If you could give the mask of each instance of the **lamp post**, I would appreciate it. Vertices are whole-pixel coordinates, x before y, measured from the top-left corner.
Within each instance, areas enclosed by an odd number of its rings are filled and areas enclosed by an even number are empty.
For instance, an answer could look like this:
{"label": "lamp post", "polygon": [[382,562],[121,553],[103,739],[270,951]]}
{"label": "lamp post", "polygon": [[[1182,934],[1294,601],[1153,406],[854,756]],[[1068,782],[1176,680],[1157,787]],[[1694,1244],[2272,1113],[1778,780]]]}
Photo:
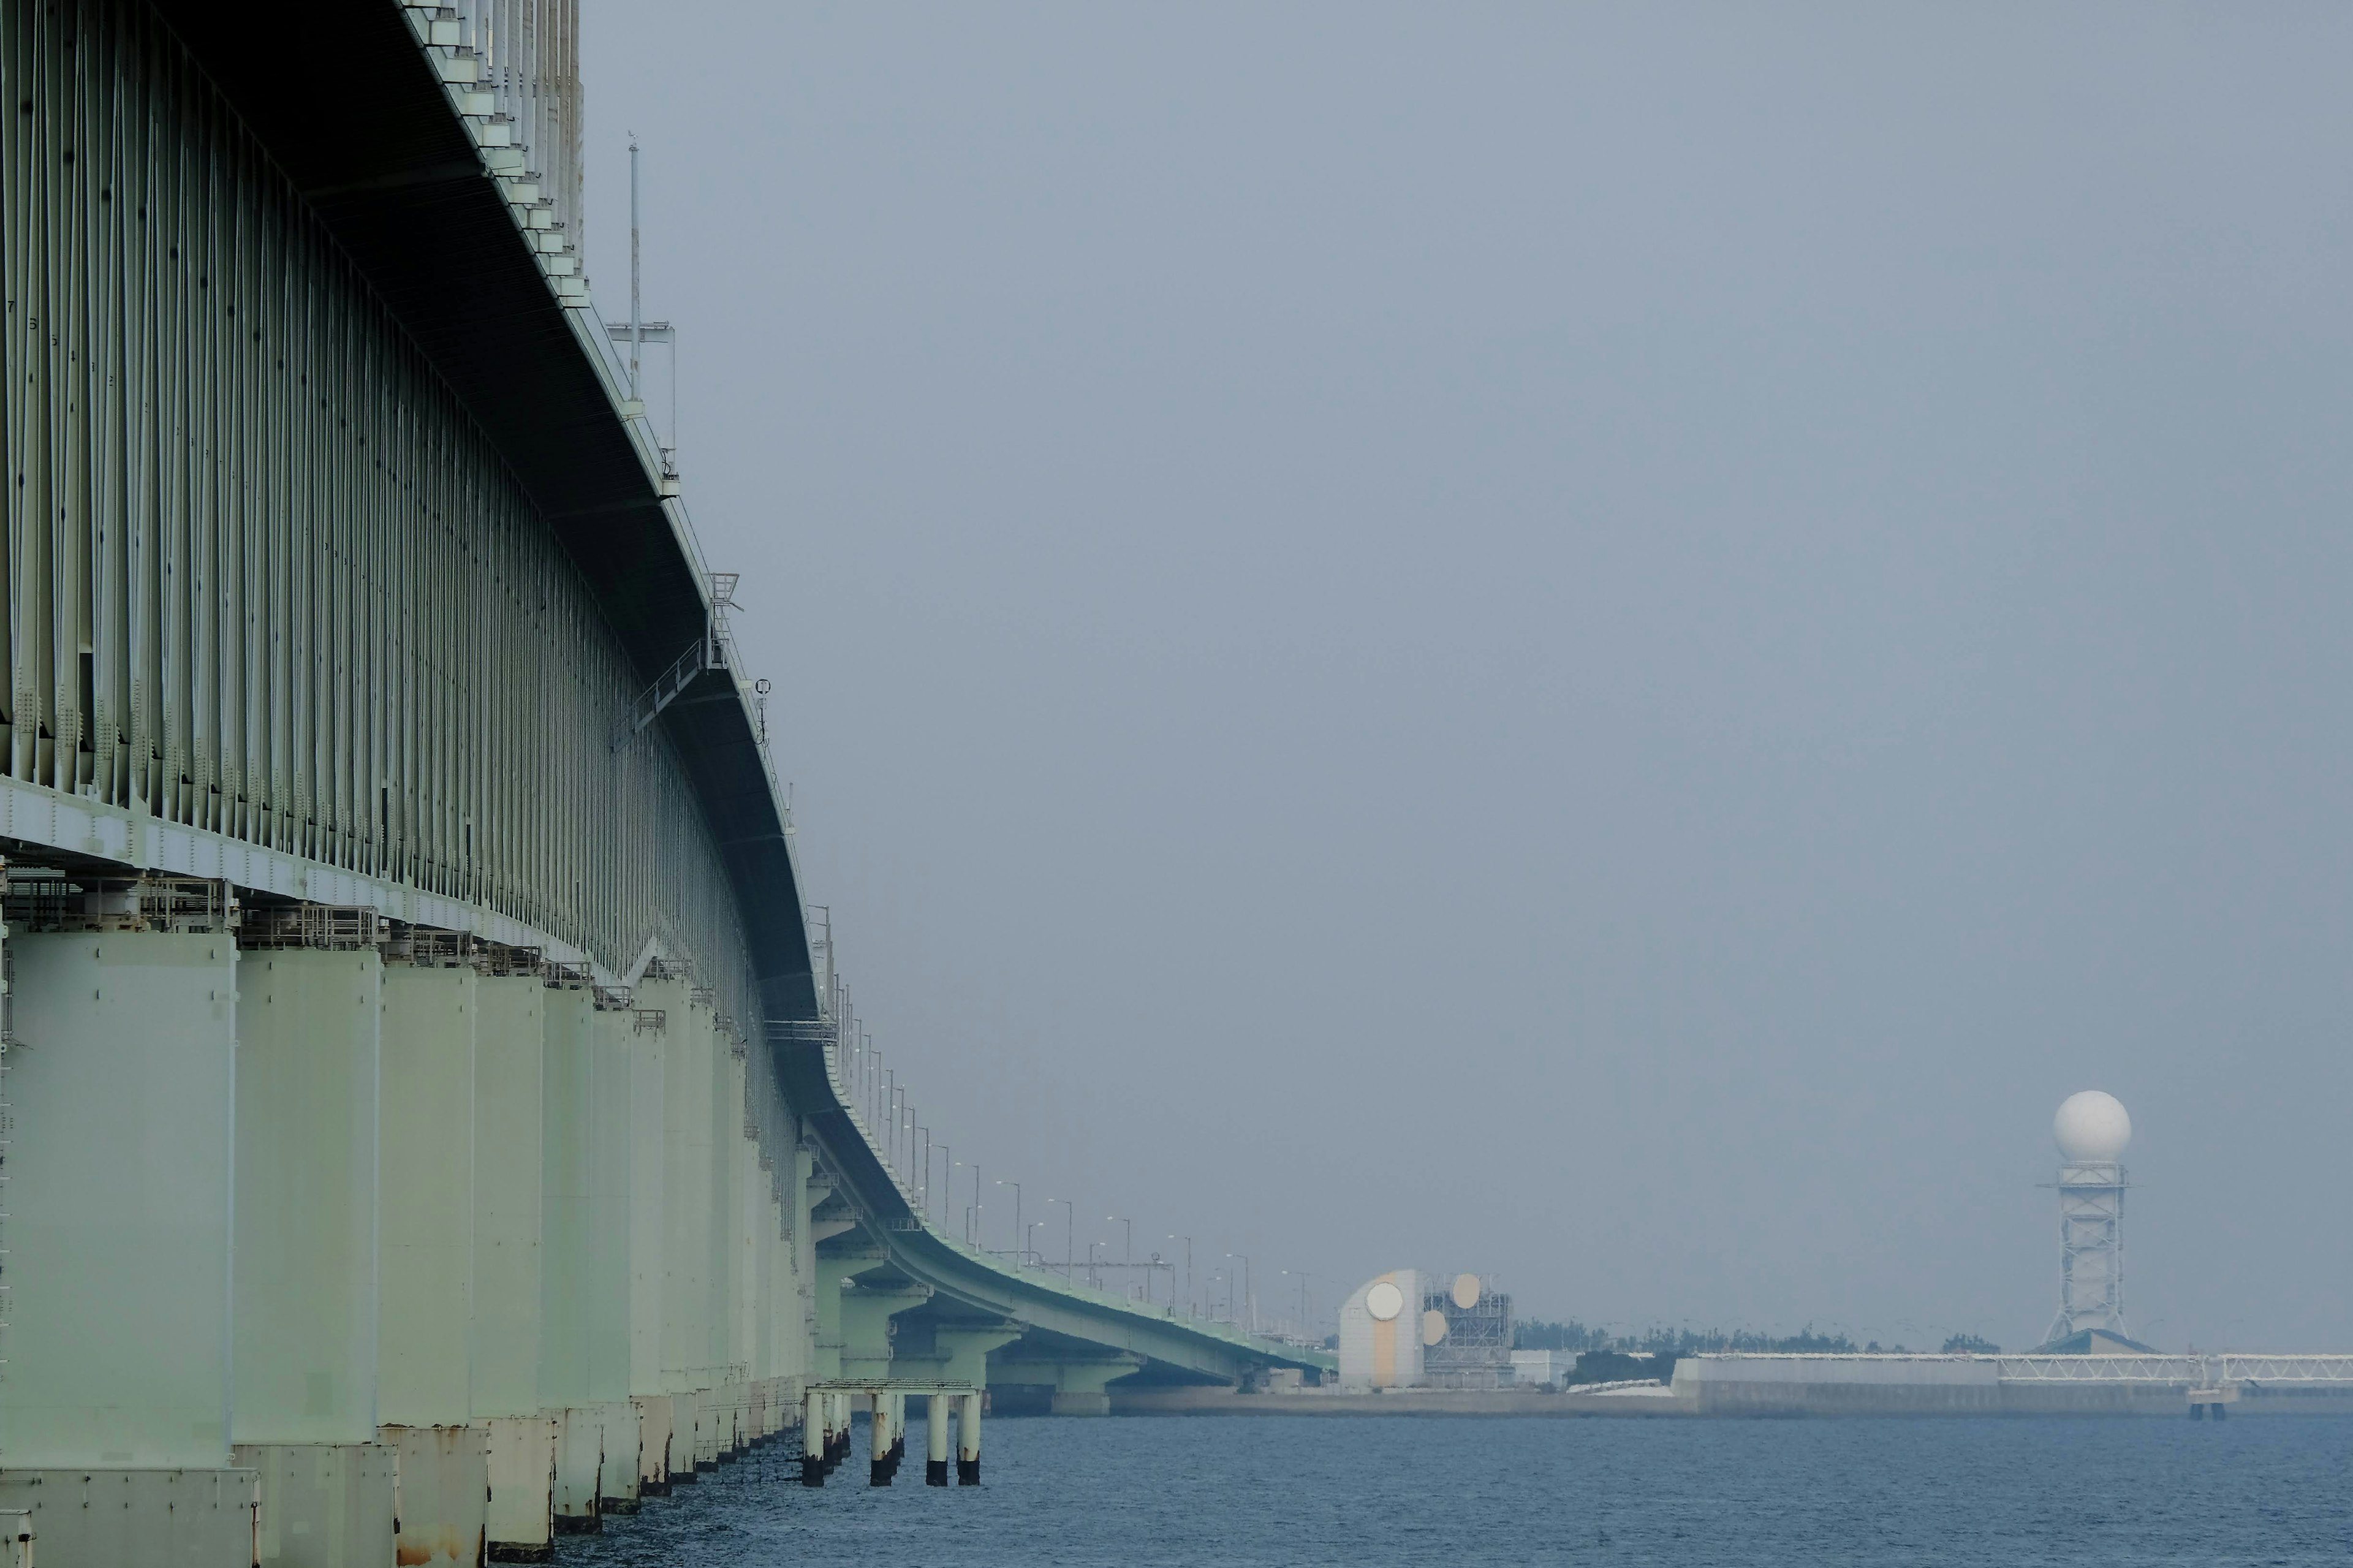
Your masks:
{"label": "lamp post", "polygon": [[1021,1220],[1021,1183],[999,1179],[996,1184],[1011,1186],[1016,1194],[1016,1208],[1015,1216],[1017,1247],[1015,1250],[1015,1267],[1018,1271],[1021,1266],[1021,1256],[1027,1247],[1028,1232]]}
{"label": "lamp post", "polygon": [[1193,1238],[1175,1233],[1170,1233],[1166,1239],[1181,1240],[1185,1243],[1186,1252],[1185,1288],[1188,1316],[1191,1315],[1195,1301],[1193,1289],[1192,1255]]}
{"label": "lamp post", "polygon": [[1113,1215],[1106,1216],[1108,1220],[1122,1224],[1125,1228],[1124,1246],[1124,1263],[1128,1266],[1133,1266],[1133,1222],[1129,1219]]}
{"label": "lamp post", "polygon": [[[1029,1232],[1042,1227],[1046,1221],[1029,1222],[1023,1234],[1021,1251],[1017,1253],[1016,1269],[1021,1266],[1020,1259],[1022,1256],[1034,1250],[1029,1247]],[[1042,1268],[1043,1261],[1041,1255],[1039,1260]]]}
{"label": "lamp post", "polygon": [[1066,1208],[1066,1242],[1065,1267],[1066,1283],[1073,1280],[1072,1269],[1075,1246],[1074,1236],[1074,1207],[1070,1200],[1048,1196],[1045,1201],[1049,1204],[1061,1203]]}
{"label": "lamp post", "polygon": [[1092,1239],[1090,1245],[1090,1288],[1097,1289],[1101,1289],[1097,1266],[1096,1249],[1108,1244]]}
{"label": "lamp post", "polygon": [[1285,1276],[1295,1276],[1300,1286],[1298,1324],[1301,1340],[1304,1342],[1312,1337],[1310,1333],[1307,1307],[1307,1284],[1310,1277],[1306,1271],[1284,1268],[1278,1272]]}
{"label": "lamp post", "polygon": [[[975,1165],[975,1198],[973,1204],[966,1208],[964,1226],[964,1239],[968,1247],[973,1246],[979,1200],[978,1170]],[[948,1167],[947,1181],[952,1189],[953,1169],[965,1167],[965,1162],[952,1162]]]}
{"label": "lamp post", "polygon": [[[1250,1320],[1248,1331],[1254,1333],[1256,1330],[1254,1298],[1250,1284],[1251,1267],[1250,1259],[1246,1254],[1228,1253],[1227,1258],[1240,1258],[1244,1265],[1242,1304]],[[1232,1280],[1229,1273],[1229,1293]]]}

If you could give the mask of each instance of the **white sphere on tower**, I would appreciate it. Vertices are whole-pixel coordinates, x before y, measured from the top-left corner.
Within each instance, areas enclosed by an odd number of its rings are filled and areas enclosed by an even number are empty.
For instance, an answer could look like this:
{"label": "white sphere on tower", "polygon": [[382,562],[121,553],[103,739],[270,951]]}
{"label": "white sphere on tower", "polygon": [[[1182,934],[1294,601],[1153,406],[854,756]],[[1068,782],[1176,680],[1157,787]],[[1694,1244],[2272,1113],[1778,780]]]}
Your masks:
{"label": "white sphere on tower", "polygon": [[2131,1120],[2122,1104],[2111,1095],[2099,1090],[2085,1090],[2070,1095],[2058,1109],[2053,1124],[2054,1136],[2062,1155],[2072,1163],[2105,1163],[2117,1162],[2132,1136]]}

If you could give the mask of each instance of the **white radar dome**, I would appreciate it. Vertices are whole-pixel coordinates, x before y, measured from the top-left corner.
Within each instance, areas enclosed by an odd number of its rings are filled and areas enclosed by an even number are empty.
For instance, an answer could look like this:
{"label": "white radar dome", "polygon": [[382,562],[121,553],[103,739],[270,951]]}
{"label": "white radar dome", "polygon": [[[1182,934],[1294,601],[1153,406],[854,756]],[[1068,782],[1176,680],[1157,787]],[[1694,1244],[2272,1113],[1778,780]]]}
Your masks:
{"label": "white radar dome", "polygon": [[2129,1141],[2132,1131],[2130,1118],[2120,1101],[2104,1091],[2087,1090],[2070,1095],[2060,1106],[2053,1121],[2054,1137],[2064,1159],[2079,1163],[2113,1163],[2119,1159]]}

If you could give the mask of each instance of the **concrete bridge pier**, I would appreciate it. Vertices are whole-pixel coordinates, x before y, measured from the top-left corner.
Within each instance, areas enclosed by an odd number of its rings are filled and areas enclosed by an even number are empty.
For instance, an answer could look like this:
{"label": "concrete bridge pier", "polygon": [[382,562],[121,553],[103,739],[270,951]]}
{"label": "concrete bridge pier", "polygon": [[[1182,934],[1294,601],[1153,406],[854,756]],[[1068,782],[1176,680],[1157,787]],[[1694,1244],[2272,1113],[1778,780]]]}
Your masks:
{"label": "concrete bridge pier", "polygon": [[894,1406],[898,1395],[888,1392],[877,1391],[871,1397],[869,1484],[874,1488],[891,1485],[894,1468],[892,1460],[897,1426]]}
{"label": "concrete bridge pier", "polygon": [[636,1417],[628,1400],[628,1068],[624,1033],[613,1011],[597,1009],[594,987],[582,976],[557,970],[544,992],[545,1044],[543,1068],[543,1254],[541,1275],[539,1400],[558,1426],[554,1517],[557,1534],[597,1532],[607,1507],[633,1509],[638,1481]]}
{"label": "concrete bridge pier", "polygon": [[237,1016],[234,1404],[232,1429],[237,1460],[259,1472],[260,1507],[256,1560],[267,1568],[390,1568],[394,1556],[396,1450],[376,1443],[376,1313],[377,1096],[383,964],[355,921],[344,949],[257,946],[240,953]]}
{"label": "concrete bridge pier", "polygon": [[421,937],[389,952],[382,974],[377,1398],[383,1441],[396,1449],[398,1561],[406,1568],[478,1563],[486,1539],[489,1479],[487,1434],[472,1423],[470,1373],[475,1260],[475,1059],[480,975],[457,954]]}
{"label": "concrete bridge pier", "polygon": [[833,1393],[827,1395],[828,1431],[827,1448],[826,1470],[828,1475],[849,1456],[852,1445],[852,1415],[850,1395],[845,1393]]}
{"label": "concrete bridge pier", "polygon": [[670,1494],[669,1458],[671,1441],[670,1397],[666,1395],[633,1395],[630,1402],[638,1437],[638,1480],[636,1490],[640,1497],[660,1497]]}
{"label": "concrete bridge pier", "polygon": [[[227,929],[200,932],[51,929],[8,938],[15,966],[14,1047],[7,1052],[5,1088],[13,1121],[1,1243],[7,1250],[6,1373],[0,1390],[0,1508],[30,1509],[43,1563],[57,1568],[146,1561],[236,1568],[250,1563],[256,1477],[231,1458],[231,1236],[237,952]],[[113,905],[54,911],[57,925],[100,923],[127,912]],[[115,1506],[84,1507],[97,1494]]]}
{"label": "concrete bridge pier", "polygon": [[633,1067],[628,1051],[634,1014],[605,1002],[592,987],[587,1028],[589,1071],[587,1276],[594,1282],[586,1293],[588,1305],[583,1316],[591,1403],[601,1411],[602,1453],[598,1481],[597,1516],[636,1512],[639,1493],[641,1439],[635,1404],[633,1325],[635,1229],[633,1216]]}
{"label": "concrete bridge pier", "polygon": [[723,1321],[714,1319],[714,1304],[723,1296],[724,1258],[713,1245],[714,1228],[723,1222],[716,1133],[721,1084],[711,1011],[696,999],[681,970],[656,958],[635,990],[638,1026],[659,1049],[661,1077],[661,1220],[654,1239],[659,1247],[659,1355],[661,1390],[673,1397],[669,1481],[688,1485],[717,1463],[715,1385],[723,1378],[724,1353],[714,1355],[714,1330],[723,1334]]}
{"label": "concrete bridge pier", "polygon": [[801,1480],[805,1487],[823,1486],[827,1434],[826,1406],[828,1396],[813,1389],[805,1395],[802,1428]]}
{"label": "concrete bridge pier", "polygon": [[957,1482],[959,1486],[980,1484],[982,1393],[975,1392],[961,1396],[958,1416],[957,1456]]}
{"label": "concrete bridge pier", "polygon": [[948,1486],[948,1462],[950,1448],[950,1395],[935,1393],[927,1397],[927,1439],[925,1485],[933,1487]]}
{"label": "concrete bridge pier", "polygon": [[637,1490],[643,1496],[669,1495],[672,1469],[681,1463],[691,1473],[691,1448],[678,1449],[670,1383],[663,1371],[669,1162],[666,1152],[666,1034],[643,1011],[623,1005],[604,1016],[621,1042],[626,1062],[628,1339],[628,1389],[638,1427]]}
{"label": "concrete bridge pier", "polygon": [[870,1379],[880,1384],[891,1381],[892,1365],[892,1318],[924,1305],[934,1294],[929,1287],[912,1283],[873,1286],[848,1279],[838,1289],[841,1377],[851,1380]]}
{"label": "concrete bridge pier", "polygon": [[559,1423],[544,1414],[540,1392],[543,1279],[545,1056],[548,990],[534,967],[521,973],[485,973],[477,982],[475,1038],[473,1288],[470,1392],[470,1418],[485,1428],[490,1489],[485,1521],[488,1557],[492,1562],[544,1562],[553,1557],[554,1476]]}
{"label": "concrete bridge pier", "polygon": [[1143,1362],[1134,1356],[1115,1356],[1092,1360],[1059,1362],[1054,1367],[1054,1387],[1050,1406],[1051,1415],[1097,1416],[1110,1415],[1111,1403],[1107,1384],[1139,1370]]}

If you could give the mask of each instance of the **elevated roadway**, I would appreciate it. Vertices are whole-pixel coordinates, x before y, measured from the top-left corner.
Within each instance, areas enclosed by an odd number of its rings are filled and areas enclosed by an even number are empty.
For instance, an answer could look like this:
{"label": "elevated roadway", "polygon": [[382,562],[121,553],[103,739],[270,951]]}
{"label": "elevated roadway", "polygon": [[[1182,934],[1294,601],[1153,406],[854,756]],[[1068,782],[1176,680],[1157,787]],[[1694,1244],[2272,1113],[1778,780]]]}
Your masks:
{"label": "elevated roadway", "polygon": [[1039,1391],[1050,1409],[1099,1412],[1113,1381],[1230,1382],[1322,1356],[999,1264],[932,1227],[840,1095],[788,816],[716,575],[582,274],[576,0],[353,1],[268,20],[181,0],[0,0],[0,80],[13,129],[0,143],[0,419],[8,432],[0,785],[10,1003],[0,1076],[9,1201],[0,1217],[0,1506],[34,1510],[42,1563],[249,1562],[259,1518],[265,1562],[389,1562],[418,1564],[534,1553],[795,1425],[807,1390],[858,1379],[976,1391]]}

